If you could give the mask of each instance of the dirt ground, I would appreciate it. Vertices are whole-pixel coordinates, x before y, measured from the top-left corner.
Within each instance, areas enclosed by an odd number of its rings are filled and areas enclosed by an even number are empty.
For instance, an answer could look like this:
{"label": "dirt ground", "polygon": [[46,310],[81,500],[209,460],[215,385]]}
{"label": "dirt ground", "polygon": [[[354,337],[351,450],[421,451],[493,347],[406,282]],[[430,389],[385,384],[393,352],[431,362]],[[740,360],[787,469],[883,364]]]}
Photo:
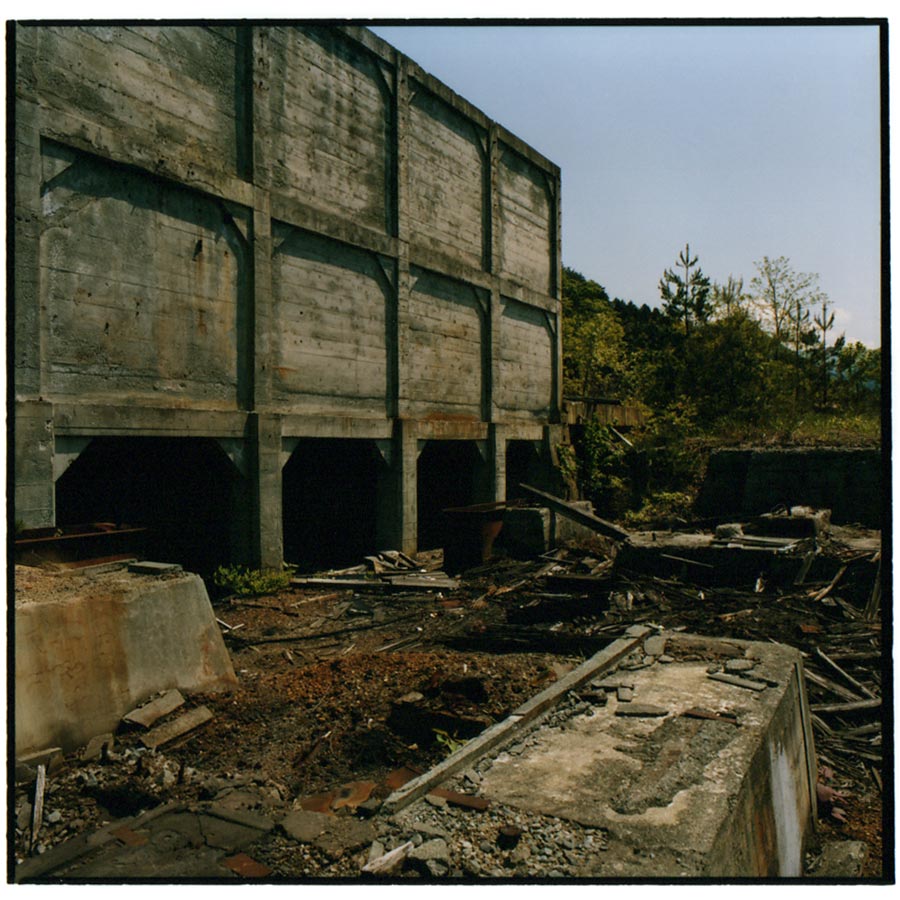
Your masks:
{"label": "dirt ground", "polygon": [[[803,651],[808,672],[820,673],[819,683],[807,682],[812,706],[835,702],[833,683],[842,679],[822,661],[819,650],[872,693],[881,696],[880,622],[866,622],[861,614],[875,579],[877,533],[837,529],[823,554],[834,564],[817,581],[761,590],[698,586],[682,579],[621,570],[612,565],[613,545],[599,538],[529,561],[500,558],[464,573],[456,590],[409,592],[320,586],[293,587],[268,596],[219,599],[214,605],[240,684],[233,693],[188,697],[188,707],[206,705],[214,715],[201,729],[152,754],[143,753],[137,732],[121,732],[110,752],[86,763],[73,753],[48,782],[44,822],[35,847],[29,850],[30,785],[16,789],[16,855],[20,860],[109,821],[172,800],[237,799],[249,792],[259,809],[326,809],[342,791],[375,801],[388,795],[398,771],[422,772],[597,651],[633,624],[642,623],[707,635],[789,643]],[[818,714],[813,721],[823,783],[841,795],[823,806],[808,857],[812,861],[826,840],[863,840],[870,849],[862,876],[880,878],[882,849],[881,738],[874,713]],[[578,588],[551,580],[564,575],[593,575]],[[426,570],[440,566],[440,554],[424,554],[416,561]],[[334,871],[310,859],[310,873],[327,874]],[[822,596],[839,567],[846,567],[834,586]]]}

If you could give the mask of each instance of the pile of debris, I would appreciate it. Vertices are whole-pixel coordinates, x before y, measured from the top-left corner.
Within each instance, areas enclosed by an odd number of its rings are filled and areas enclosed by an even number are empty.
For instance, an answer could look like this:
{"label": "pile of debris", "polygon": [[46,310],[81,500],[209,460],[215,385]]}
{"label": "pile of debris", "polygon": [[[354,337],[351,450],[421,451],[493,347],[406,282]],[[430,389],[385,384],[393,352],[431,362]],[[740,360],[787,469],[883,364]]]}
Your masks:
{"label": "pile of debris", "polygon": [[[525,877],[573,873],[605,845],[602,830],[572,826],[551,816],[525,823],[515,811],[485,807],[478,797],[478,765],[396,817],[374,815],[392,791],[508,716],[510,712],[633,627],[791,644],[802,651],[821,774],[819,796],[822,830],[816,840],[858,838],[869,847],[864,876],[880,877],[882,757],[881,713],[880,542],[878,533],[828,526],[827,516],[786,511],[744,523],[713,523],[681,533],[607,534],[530,559],[496,558],[452,578],[442,572],[439,552],[412,558],[385,551],[350,569],[295,579],[290,589],[269,596],[224,598],[215,609],[241,685],[231,694],[184,697],[167,694],[125,717],[116,736],[103,736],[79,753],[27,761],[17,771],[15,844],[20,878],[90,876],[92,863],[78,863],[74,845],[113,855],[114,848],[178,831],[177,846],[193,854],[188,873],[203,877],[225,865],[236,877],[456,876]],[[230,823],[233,837],[198,842],[188,835],[216,832],[210,822],[183,824],[199,816]],[[752,546],[754,563],[737,568],[715,553],[743,553]],[[585,701],[573,694],[552,713],[558,717]],[[722,670],[722,676],[746,678],[748,673]],[[798,529],[788,536],[770,533],[778,528]],[[157,825],[135,827],[148,814]],[[820,845],[812,846],[810,861],[819,860]]]}

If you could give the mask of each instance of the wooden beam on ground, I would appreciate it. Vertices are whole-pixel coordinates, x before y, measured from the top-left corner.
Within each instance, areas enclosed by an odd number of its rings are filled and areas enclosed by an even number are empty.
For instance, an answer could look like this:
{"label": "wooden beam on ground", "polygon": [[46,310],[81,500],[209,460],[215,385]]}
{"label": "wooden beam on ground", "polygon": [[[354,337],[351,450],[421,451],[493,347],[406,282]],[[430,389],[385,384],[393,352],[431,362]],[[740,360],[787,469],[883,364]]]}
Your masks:
{"label": "wooden beam on ground", "polygon": [[42,764],[37,766],[37,776],[35,785],[30,838],[30,846],[33,848],[36,844],[43,820],[43,810],[46,779],[46,766]]}
{"label": "wooden beam on ground", "polygon": [[836,714],[878,709],[881,705],[881,700],[877,699],[870,699],[861,701],[833,704],[814,704],[809,707],[811,711],[817,713],[836,713]]}
{"label": "wooden beam on ground", "polygon": [[836,663],[818,646],[816,652],[817,656],[841,676],[859,692],[872,699],[876,699],[876,694],[849,674]]}

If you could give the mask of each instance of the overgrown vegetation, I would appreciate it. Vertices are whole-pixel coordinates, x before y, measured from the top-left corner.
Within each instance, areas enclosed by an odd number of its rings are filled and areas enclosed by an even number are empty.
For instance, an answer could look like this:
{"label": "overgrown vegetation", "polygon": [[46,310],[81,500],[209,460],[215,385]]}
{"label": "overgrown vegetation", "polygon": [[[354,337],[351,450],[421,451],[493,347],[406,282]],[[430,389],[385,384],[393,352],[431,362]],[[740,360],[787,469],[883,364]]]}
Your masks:
{"label": "overgrown vegetation", "polygon": [[281,570],[273,569],[253,569],[241,566],[220,566],[215,571],[213,577],[214,584],[226,592],[243,597],[261,595],[284,589],[289,586],[293,571],[290,567]]}
{"label": "overgrown vegetation", "polygon": [[742,278],[729,277],[724,285],[711,282],[702,272],[697,255],[686,245],[672,268],[665,271],[660,281],[661,308],[610,298],[601,285],[566,267],[563,272],[564,393],[573,400],[618,399],[644,408],[646,426],[629,434],[630,447],[604,425],[586,423],[576,446],[576,478],[582,493],[602,514],[636,524],[643,520],[687,516],[710,448],[728,445],[840,445],[871,446],[881,444],[881,351],[834,336],[834,309],[814,274],[795,272],[788,259],[763,257],[746,291]]}

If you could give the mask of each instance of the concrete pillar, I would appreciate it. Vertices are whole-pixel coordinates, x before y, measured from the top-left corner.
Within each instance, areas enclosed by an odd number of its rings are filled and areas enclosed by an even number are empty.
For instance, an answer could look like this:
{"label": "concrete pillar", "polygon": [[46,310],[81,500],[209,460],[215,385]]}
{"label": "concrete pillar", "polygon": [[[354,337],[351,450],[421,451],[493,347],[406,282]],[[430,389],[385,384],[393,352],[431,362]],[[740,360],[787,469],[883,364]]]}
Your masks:
{"label": "concrete pillar", "polygon": [[554,354],[553,359],[554,385],[550,416],[550,422],[560,423],[563,403],[563,387],[562,304],[562,288],[561,179],[559,174],[550,181],[550,195],[552,212],[551,231],[552,274],[550,291],[557,301],[554,319]]}
{"label": "concrete pillar", "polygon": [[250,480],[252,501],[253,564],[266,568],[280,568],[283,562],[282,481],[282,435],[281,420],[279,416],[253,413],[248,418],[248,440],[253,452],[253,461]]}
{"label": "concrete pillar", "polygon": [[377,484],[377,507],[376,538],[380,549],[398,549],[409,555],[417,553],[417,476],[418,444],[415,421],[395,420],[394,433],[387,451],[382,453],[385,462]]}
{"label": "concrete pillar", "polygon": [[491,454],[492,469],[491,474],[491,500],[498,502],[506,500],[506,472],[507,428],[502,425],[494,423],[489,426],[489,443]]}
{"label": "concrete pillar", "polygon": [[473,473],[473,502],[477,504],[490,502],[494,501],[496,475],[495,468],[495,459],[494,444],[489,435],[487,440],[473,442],[477,452],[477,457]]}
{"label": "concrete pillar", "polygon": [[488,263],[488,270],[496,276],[500,274],[501,226],[502,220],[500,206],[499,193],[497,189],[499,174],[499,160],[500,156],[499,139],[499,130],[496,123],[491,123],[488,138],[488,156],[487,163],[489,172],[486,181],[486,185],[488,192],[486,206],[489,212],[489,216],[485,224],[488,232],[486,242],[489,246]]}
{"label": "concrete pillar", "polygon": [[40,226],[43,218],[41,187],[42,174],[41,139],[39,122],[40,110],[36,60],[39,28],[15,28],[16,75],[15,96],[15,149],[14,218],[9,222],[13,238],[12,253],[8,260],[8,272],[12,273],[15,305],[14,328],[14,342],[9,348],[13,354],[15,395],[17,399],[45,397],[44,378],[46,337],[48,329],[47,317],[41,309],[40,294]]}
{"label": "concrete pillar", "polygon": [[559,453],[558,448],[563,444],[563,435],[564,425],[544,425],[542,436],[541,459],[546,479],[544,483],[545,489],[559,496],[566,496],[567,487],[559,466]]}
{"label": "concrete pillar", "polygon": [[14,518],[16,525],[28,528],[47,527],[55,524],[55,494],[53,470],[54,448],[53,409],[50,403],[34,401],[17,403],[15,409],[15,473]]}
{"label": "concrete pillar", "polygon": [[255,184],[253,218],[253,268],[252,289],[253,307],[252,402],[247,427],[247,446],[251,462],[248,481],[251,512],[249,527],[252,563],[265,568],[279,568],[283,564],[282,473],[282,426],[280,417],[263,411],[271,409],[271,378],[277,338],[273,309],[271,199],[269,188],[271,181],[271,164],[268,142],[271,113],[270,107],[271,53],[268,28],[253,28],[243,42],[250,59],[245,58],[243,74],[251,78],[252,90],[244,120],[251,133],[241,136],[249,157],[243,160],[245,170],[251,172]]}
{"label": "concrete pillar", "polygon": [[395,157],[393,192],[393,199],[396,216],[394,224],[397,238],[397,273],[394,315],[392,321],[390,354],[389,358],[392,369],[394,394],[389,405],[390,414],[401,418],[408,413],[410,354],[409,348],[411,283],[409,237],[409,153],[408,149],[409,85],[406,59],[398,54],[396,68],[394,153]]}

